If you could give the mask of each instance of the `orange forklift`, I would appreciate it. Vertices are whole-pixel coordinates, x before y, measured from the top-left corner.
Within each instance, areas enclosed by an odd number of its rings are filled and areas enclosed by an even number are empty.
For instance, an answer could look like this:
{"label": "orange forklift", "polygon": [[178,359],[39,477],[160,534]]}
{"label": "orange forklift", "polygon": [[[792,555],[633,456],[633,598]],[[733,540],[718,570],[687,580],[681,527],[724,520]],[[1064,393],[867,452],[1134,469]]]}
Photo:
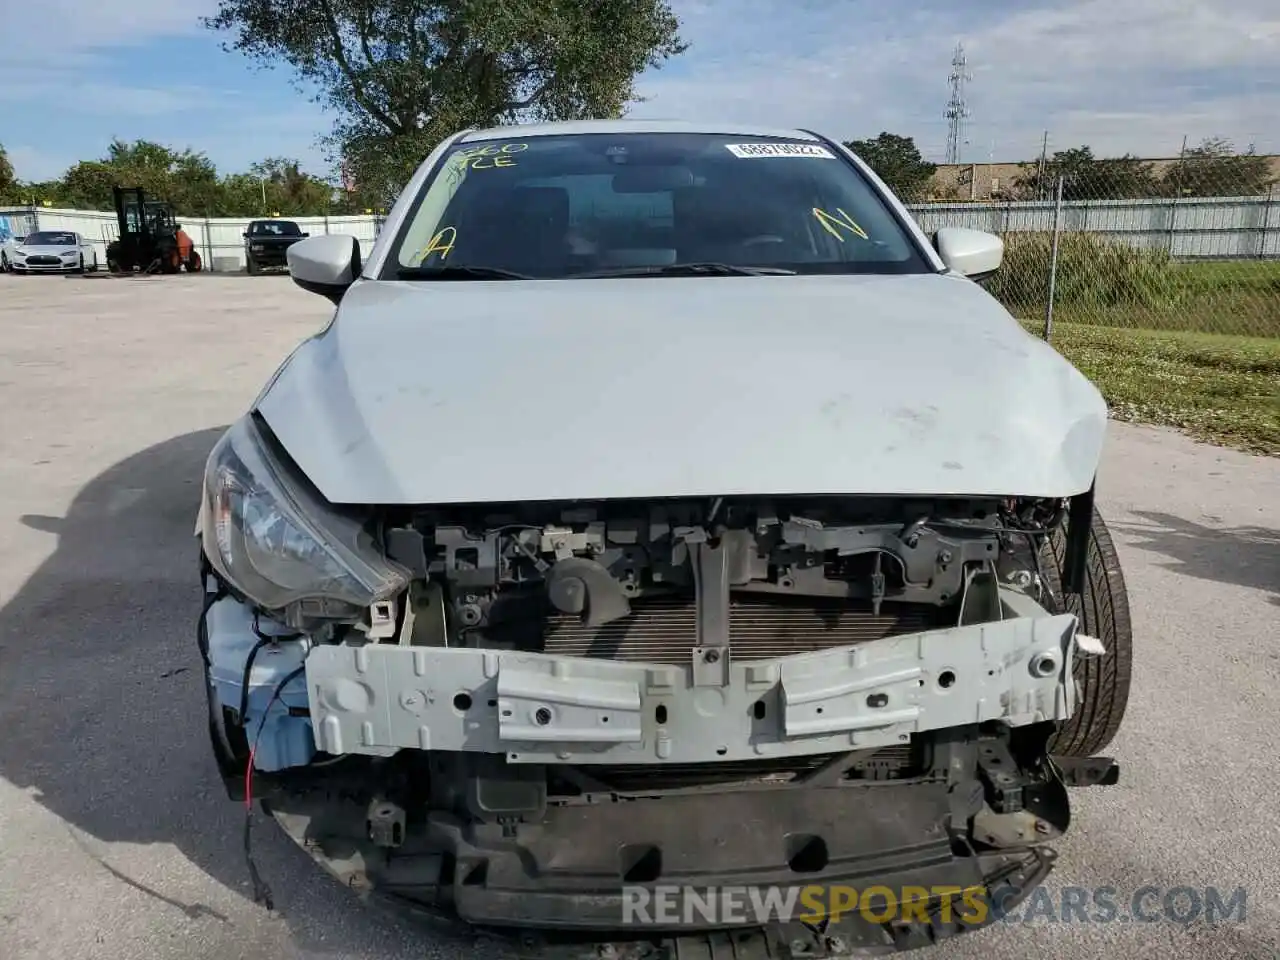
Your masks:
{"label": "orange forklift", "polygon": [[117,218],[118,238],[107,245],[107,264],[110,272],[130,274],[134,272],[174,274],[184,269],[188,272],[199,272],[203,263],[190,237],[175,220],[172,207],[167,203],[148,199],[141,187],[124,188],[113,187],[113,197]]}

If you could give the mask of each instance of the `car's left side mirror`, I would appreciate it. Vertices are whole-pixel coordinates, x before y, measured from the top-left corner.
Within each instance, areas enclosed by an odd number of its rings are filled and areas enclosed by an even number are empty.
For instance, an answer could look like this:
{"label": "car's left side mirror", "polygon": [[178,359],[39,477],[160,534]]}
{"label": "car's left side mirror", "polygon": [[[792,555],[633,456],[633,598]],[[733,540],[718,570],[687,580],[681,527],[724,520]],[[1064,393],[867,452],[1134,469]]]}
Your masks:
{"label": "car's left side mirror", "polygon": [[995,273],[1003,263],[1004,241],[997,235],[967,228],[947,227],[937,231],[934,238],[934,245],[945,266],[950,270],[975,280],[981,280]]}
{"label": "car's left side mirror", "polygon": [[362,264],[359,240],[352,236],[335,234],[304,239],[286,248],[286,257],[292,280],[305,290],[322,295],[336,304],[359,276]]}
{"label": "car's left side mirror", "polygon": [[309,238],[310,236],[309,232],[303,232],[301,235],[302,238]]}

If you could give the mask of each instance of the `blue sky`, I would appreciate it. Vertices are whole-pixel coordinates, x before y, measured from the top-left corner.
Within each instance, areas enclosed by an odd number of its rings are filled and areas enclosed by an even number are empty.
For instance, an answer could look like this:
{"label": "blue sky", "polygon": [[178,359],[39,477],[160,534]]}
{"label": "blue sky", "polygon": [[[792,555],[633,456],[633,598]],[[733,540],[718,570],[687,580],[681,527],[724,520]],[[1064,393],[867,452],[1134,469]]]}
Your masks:
{"label": "blue sky", "polygon": [[[884,129],[913,136],[931,159],[942,159],[948,126],[943,116],[951,51],[958,41],[966,43],[972,76],[966,161],[1023,159],[1037,154],[1046,128],[1052,150],[1090,142],[1100,153],[1176,154],[1185,134],[1192,143],[1216,135],[1280,154],[1280,3],[1275,0],[919,0],[915,4],[860,0],[673,0],[691,50],[664,69],[641,77],[636,117],[714,117],[817,128],[839,138],[872,136]],[[100,156],[112,137],[151,139],[204,152],[226,173],[268,156],[294,156],[317,173],[329,173],[316,139],[330,126],[328,118],[290,85],[288,70],[261,71],[243,57],[225,52],[198,19],[216,6],[215,0],[52,0],[15,3],[5,9],[5,42],[0,45],[0,137],[22,179],[52,178],[77,159]]]}

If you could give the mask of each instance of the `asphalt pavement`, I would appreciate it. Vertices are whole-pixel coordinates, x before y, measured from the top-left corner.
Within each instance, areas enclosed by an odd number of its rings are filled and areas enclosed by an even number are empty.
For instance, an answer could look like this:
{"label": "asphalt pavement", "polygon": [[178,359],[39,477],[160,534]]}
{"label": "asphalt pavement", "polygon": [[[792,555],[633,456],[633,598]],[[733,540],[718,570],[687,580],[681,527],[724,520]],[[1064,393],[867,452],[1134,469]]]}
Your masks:
{"label": "asphalt pavement", "polygon": [[[11,960],[286,958],[396,960],[482,956],[470,942],[441,940],[414,923],[370,911],[267,824],[255,832],[259,865],[275,891],[278,909],[272,916],[252,903],[240,845],[243,811],[224,796],[207,749],[203,693],[193,630],[198,606],[193,528],[203,461],[220,428],[244,412],[279,360],[330,317],[330,306],[281,277],[112,279],[0,278],[0,955]],[[1280,534],[1280,462],[1201,445],[1168,431],[1116,423],[1111,432],[1098,493],[1128,576],[1137,650],[1133,692],[1124,726],[1112,750],[1124,767],[1119,787],[1074,791],[1073,824],[1035,920],[1024,916],[932,951],[934,957],[1010,958],[1156,957],[1173,960],[1280,957]],[[1187,887],[1203,898],[1211,886],[1227,899],[1242,887],[1245,913],[1215,924],[1193,914],[1187,890],[1174,894],[1176,921],[1159,908],[1166,891]],[[1089,910],[1063,920],[1060,903],[1065,888],[1112,888],[1120,909],[1111,923]],[[1144,902],[1155,923],[1125,919],[1130,897],[1150,886]]]}

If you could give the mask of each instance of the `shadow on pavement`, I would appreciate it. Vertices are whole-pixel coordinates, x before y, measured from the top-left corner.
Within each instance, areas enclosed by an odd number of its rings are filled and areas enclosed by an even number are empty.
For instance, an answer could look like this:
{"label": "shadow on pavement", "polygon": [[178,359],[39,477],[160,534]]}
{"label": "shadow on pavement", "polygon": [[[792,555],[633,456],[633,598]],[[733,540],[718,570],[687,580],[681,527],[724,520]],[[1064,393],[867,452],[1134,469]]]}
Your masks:
{"label": "shadow on pavement", "polygon": [[[122,883],[154,898],[158,909],[179,911],[204,923],[228,924],[225,895],[217,905],[184,901],[165,892],[160,868],[150,877],[132,876],[112,863],[111,843],[174,845],[195,867],[248,901],[251,896],[242,849],[243,807],[226,798],[209,751],[202,672],[194,633],[200,598],[193,530],[204,460],[222,429],[184,435],[142,451],[99,475],[79,493],[65,518],[26,516],[25,525],[57,536],[57,547],[0,614],[0,775],[60,817],[85,854]],[[424,954],[423,931],[369,912],[258,813],[254,854],[276,897],[277,909],[298,945],[338,956],[402,951],[415,942]]]}
{"label": "shadow on pavement", "polygon": [[1269,592],[1273,602],[1280,603],[1280,530],[1251,526],[1228,528],[1210,527],[1167,513],[1134,510],[1133,515],[1142,518],[1145,523],[1120,523],[1114,524],[1132,539],[1132,546],[1161,554],[1174,562],[1161,565],[1175,572],[1202,579],[1252,588]]}

